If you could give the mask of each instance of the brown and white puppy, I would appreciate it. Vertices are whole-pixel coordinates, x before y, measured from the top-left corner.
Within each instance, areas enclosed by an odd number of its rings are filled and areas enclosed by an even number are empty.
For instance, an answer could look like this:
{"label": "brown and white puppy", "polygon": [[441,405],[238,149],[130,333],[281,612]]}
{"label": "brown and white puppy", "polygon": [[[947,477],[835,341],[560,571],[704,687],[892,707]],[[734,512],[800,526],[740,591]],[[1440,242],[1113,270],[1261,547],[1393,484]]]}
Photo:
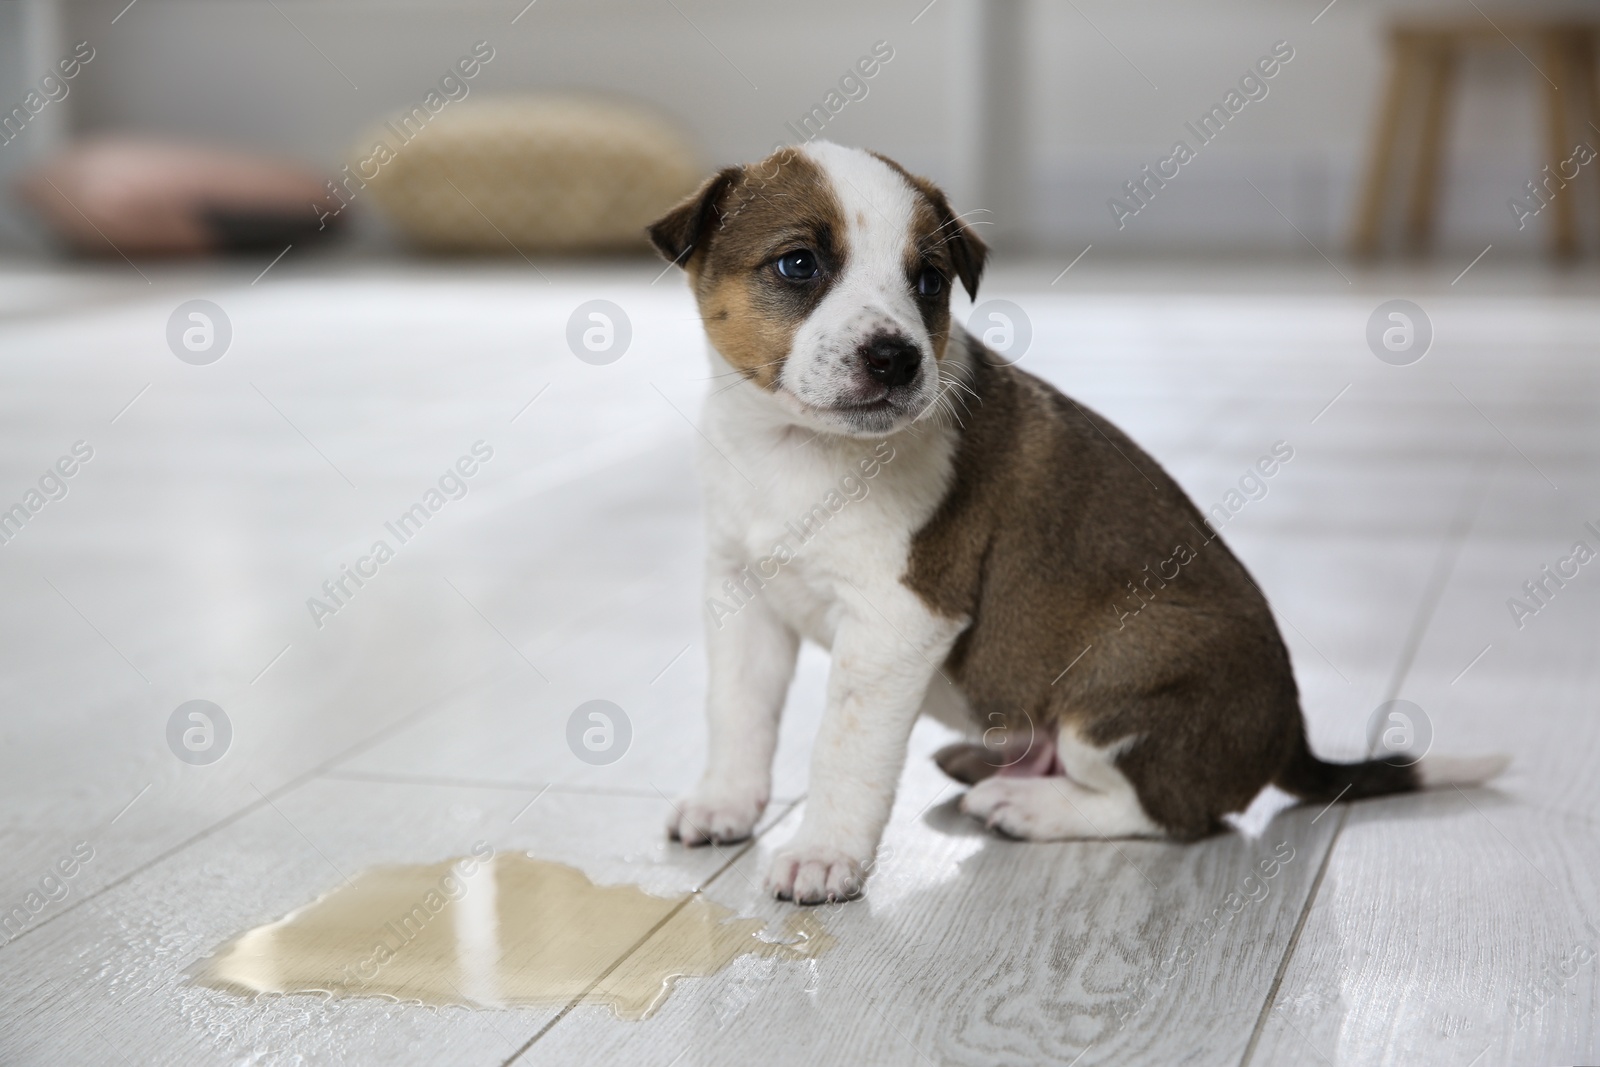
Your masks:
{"label": "brown and white puppy", "polygon": [[[1479,783],[1501,770],[1504,760],[1324,763],[1309,751],[1287,653],[1262,593],[1174,481],[1117,428],[1036,378],[1007,365],[950,320],[950,285],[975,293],[987,250],[933,185],[866,151],[817,142],[719,173],[649,230],[657,249],[688,272],[721,381],[704,408],[701,466],[708,511],[709,759],[702,780],[670,813],[669,833],[689,845],[747,838],[767,803],[779,717],[802,637],[831,650],[832,667],[801,828],[774,860],[767,882],[776,895],[807,904],[857,895],[889,814],[918,712],[956,709],[970,733],[1004,724],[1010,748],[959,744],[939,753],[945,771],[973,785],[961,807],[1007,835],[1036,840],[1138,836],[1191,840],[1216,831],[1270,782],[1306,800],[1358,799],[1447,781]],[[1132,618],[1124,606],[1131,586],[1147,604]]]}

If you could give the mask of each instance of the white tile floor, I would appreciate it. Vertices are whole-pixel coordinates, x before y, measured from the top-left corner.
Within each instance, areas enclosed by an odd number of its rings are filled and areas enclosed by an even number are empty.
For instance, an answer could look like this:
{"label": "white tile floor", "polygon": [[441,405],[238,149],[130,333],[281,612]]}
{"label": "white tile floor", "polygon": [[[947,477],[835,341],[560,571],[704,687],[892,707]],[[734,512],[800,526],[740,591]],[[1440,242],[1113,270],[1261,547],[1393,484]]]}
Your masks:
{"label": "white tile floor", "polygon": [[[1600,311],[1594,277],[1481,264],[1453,287],[1454,268],[1341,279],[1321,263],[1081,266],[1052,289],[1058,263],[997,270],[986,294],[1018,301],[1035,329],[1025,366],[1111,416],[1163,461],[1203,507],[1215,503],[1276,440],[1296,455],[1224,529],[1278,610],[1321,751],[1356,756],[1372,709],[1398,695],[1426,710],[1438,752],[1510,751],[1516,762],[1495,788],[1281,813],[1256,840],[1231,834],[1188,847],[1149,843],[1025,845],[988,837],[954,810],[955,791],[925,757],[947,735],[919,726],[883,862],[864,900],[823,914],[838,947],[813,964],[745,958],[717,977],[684,982],[654,1019],[622,1024],[598,1007],[488,1012],[288,996],[247,1001],[187,984],[185,969],[231,935],[309,901],[352,868],[461,854],[480,837],[660,893],[698,888],[741,913],[780,919],[789,908],[755,892],[766,856],[795,826],[827,662],[808,652],[790,700],[771,815],[752,847],[688,852],[662,839],[663,800],[695,776],[704,744],[693,416],[706,385],[696,318],[680,281],[648,263],[558,268],[329,266],[154,271],[0,272],[0,508],[10,508],[79,440],[94,454],[0,551],[0,666],[6,682],[0,772],[0,915],[25,909],[0,938],[0,1063],[195,1063],[1092,1064],[1563,1064],[1600,1062],[1600,961],[1600,935],[1596,683],[1600,573],[1587,566],[1519,631],[1505,602],[1600,523]],[[494,448],[462,499],[451,501],[320,629],[305,604],[479,440]],[[1394,296],[1420,302],[1437,330],[1427,358],[1406,368],[1380,363],[1363,340],[1368,315]],[[634,730],[627,756],[605,768],[580,763],[563,740],[570,711],[596,697],[624,707]],[[623,359],[599,368],[574,359],[563,338],[573,308],[598,297],[624,307],[634,335]],[[229,351],[207,367],[180,363],[165,342],[168,315],[192,297],[216,301],[233,324]],[[164,737],[173,709],[192,698],[215,701],[233,724],[227,756],[205,767],[179,762]],[[1265,893],[1214,931],[1199,925],[1280,842],[1294,853]],[[94,850],[56,902],[27,896],[80,841]]]}

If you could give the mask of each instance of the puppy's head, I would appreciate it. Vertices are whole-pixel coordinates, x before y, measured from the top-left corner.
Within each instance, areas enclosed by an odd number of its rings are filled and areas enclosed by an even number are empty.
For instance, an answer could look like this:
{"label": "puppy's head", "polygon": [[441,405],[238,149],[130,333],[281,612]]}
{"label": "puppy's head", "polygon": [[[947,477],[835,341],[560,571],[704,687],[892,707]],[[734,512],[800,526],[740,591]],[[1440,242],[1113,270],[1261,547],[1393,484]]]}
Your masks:
{"label": "puppy's head", "polygon": [[662,255],[688,270],[711,344],[736,371],[774,397],[796,421],[824,431],[865,436],[887,435],[929,411],[939,397],[950,332],[949,292],[956,281],[974,296],[988,249],[952,211],[939,189],[875,154],[823,142],[780,150],[760,163],[724,169],[649,229]]}

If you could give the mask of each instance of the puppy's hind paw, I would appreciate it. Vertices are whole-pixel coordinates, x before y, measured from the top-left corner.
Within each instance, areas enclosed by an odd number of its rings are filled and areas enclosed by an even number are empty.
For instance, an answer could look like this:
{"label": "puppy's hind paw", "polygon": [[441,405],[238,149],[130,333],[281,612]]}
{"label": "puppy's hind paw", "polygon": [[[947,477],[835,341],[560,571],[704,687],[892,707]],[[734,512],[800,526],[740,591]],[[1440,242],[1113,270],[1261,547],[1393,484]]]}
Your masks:
{"label": "puppy's hind paw", "polygon": [[1008,837],[1021,840],[1046,839],[1058,836],[1051,817],[1061,805],[1061,799],[1042,792],[1039,779],[993,777],[978,783],[961,798],[960,807],[963,812],[983,822],[986,827]]}

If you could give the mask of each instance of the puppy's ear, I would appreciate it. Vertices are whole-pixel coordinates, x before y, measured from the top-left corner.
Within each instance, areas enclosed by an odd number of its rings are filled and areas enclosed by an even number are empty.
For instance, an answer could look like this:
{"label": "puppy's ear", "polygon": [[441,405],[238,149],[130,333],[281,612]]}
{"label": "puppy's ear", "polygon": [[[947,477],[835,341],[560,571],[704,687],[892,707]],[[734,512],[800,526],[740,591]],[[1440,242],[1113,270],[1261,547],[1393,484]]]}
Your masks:
{"label": "puppy's ear", "polygon": [[697,191],[647,228],[651,241],[662,256],[671,262],[684,266],[705,240],[712,225],[719,217],[718,209],[725,196],[743,175],[743,168],[729,166],[705,181]]}
{"label": "puppy's ear", "polygon": [[901,174],[926,198],[933,209],[938,222],[940,239],[945,243],[950,255],[953,268],[970,298],[975,298],[988,254],[987,245],[953,212],[943,191],[929,180],[911,174],[893,160],[879,153],[873,153],[878,158]]}
{"label": "puppy's ear", "polygon": [[974,300],[988,255],[988,247],[965,222],[955,215],[942,191],[926,182],[924,191],[932,202],[940,220],[940,232],[949,252],[954,269],[969,297]]}

